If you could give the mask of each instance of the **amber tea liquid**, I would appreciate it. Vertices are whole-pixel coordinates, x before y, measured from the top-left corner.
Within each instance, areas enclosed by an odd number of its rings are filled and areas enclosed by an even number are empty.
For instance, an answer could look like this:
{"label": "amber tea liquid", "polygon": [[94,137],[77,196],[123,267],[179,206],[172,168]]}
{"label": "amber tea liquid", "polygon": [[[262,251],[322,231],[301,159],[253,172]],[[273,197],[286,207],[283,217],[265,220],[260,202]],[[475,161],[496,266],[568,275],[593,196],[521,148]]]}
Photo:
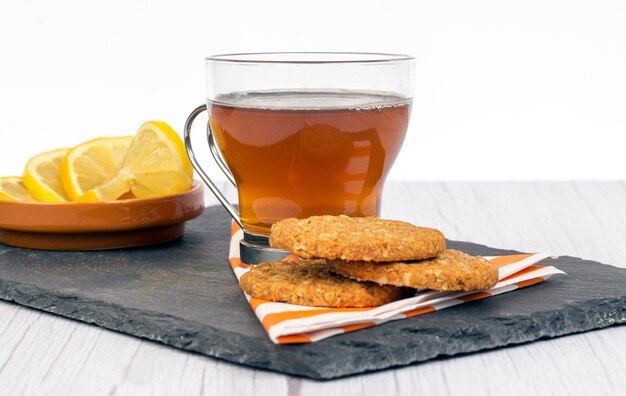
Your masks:
{"label": "amber tea liquid", "polygon": [[272,223],[287,217],[303,218],[321,214],[360,216],[379,216],[383,182],[401,147],[407,128],[411,103],[409,99],[377,93],[348,91],[270,91],[266,92],[241,92],[218,96],[208,107],[212,130],[217,144],[236,181],[239,198],[240,219],[248,232],[268,235]]}

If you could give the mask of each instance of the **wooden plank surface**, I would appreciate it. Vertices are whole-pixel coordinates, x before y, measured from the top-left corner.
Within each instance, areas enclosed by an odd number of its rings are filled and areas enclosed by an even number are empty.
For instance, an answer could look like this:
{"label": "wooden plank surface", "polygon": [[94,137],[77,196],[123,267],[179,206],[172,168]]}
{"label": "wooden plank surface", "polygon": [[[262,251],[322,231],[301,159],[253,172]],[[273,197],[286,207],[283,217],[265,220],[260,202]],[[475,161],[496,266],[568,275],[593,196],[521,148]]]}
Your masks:
{"label": "wooden plank surface", "polygon": [[[192,354],[0,301],[0,394],[183,394],[316,395],[327,393],[348,395],[393,393],[404,394],[494,394],[506,389],[506,394],[618,394],[626,388],[626,326],[618,327],[455,358],[439,360],[425,364],[322,383],[253,370]],[[387,184],[382,215],[440,228],[452,239],[469,241],[497,247],[582,257],[626,268],[626,182],[518,182],[440,183],[397,182]]]}

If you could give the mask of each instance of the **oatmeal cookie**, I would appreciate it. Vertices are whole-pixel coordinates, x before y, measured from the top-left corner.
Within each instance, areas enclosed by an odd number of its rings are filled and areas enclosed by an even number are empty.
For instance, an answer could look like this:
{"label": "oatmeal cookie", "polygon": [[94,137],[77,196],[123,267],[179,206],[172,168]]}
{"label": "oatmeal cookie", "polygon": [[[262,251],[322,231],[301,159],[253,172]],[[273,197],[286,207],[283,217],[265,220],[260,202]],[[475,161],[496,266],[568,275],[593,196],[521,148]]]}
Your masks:
{"label": "oatmeal cookie", "polygon": [[482,257],[469,255],[460,251],[449,249],[434,258],[420,261],[379,263],[356,261],[351,262],[339,260],[328,261],[326,265],[335,273],[360,281],[371,281],[383,285],[389,285],[402,286],[420,289],[459,291],[469,291],[487,289],[494,286],[498,280],[498,270],[496,266]]}
{"label": "oatmeal cookie", "polygon": [[315,216],[302,220],[291,218],[279,221],[271,226],[270,245],[275,248],[287,250],[305,258],[339,259],[349,261],[369,261],[382,262],[425,259],[433,257],[445,250],[445,239],[443,234],[436,229],[415,226],[406,222],[366,217],[326,216]]}
{"label": "oatmeal cookie", "polygon": [[259,264],[241,277],[240,286],[247,293],[254,297],[279,302],[310,306],[331,307],[370,307],[385,304],[402,298],[408,289],[391,286],[383,286],[370,282],[359,282],[330,272],[326,266],[324,260],[304,260],[297,262],[288,262],[278,261]]}

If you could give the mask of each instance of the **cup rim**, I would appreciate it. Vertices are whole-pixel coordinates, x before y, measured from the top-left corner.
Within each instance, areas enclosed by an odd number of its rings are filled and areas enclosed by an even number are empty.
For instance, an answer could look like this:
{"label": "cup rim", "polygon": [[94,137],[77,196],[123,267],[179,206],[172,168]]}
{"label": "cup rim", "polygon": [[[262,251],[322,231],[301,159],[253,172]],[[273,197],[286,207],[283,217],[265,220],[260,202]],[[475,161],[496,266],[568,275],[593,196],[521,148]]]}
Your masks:
{"label": "cup rim", "polygon": [[403,61],[411,61],[416,59],[410,55],[400,54],[369,52],[305,52],[261,52],[239,53],[218,54],[205,57],[205,62],[220,62],[235,63],[258,64],[344,64],[349,63],[354,64],[385,63]]}

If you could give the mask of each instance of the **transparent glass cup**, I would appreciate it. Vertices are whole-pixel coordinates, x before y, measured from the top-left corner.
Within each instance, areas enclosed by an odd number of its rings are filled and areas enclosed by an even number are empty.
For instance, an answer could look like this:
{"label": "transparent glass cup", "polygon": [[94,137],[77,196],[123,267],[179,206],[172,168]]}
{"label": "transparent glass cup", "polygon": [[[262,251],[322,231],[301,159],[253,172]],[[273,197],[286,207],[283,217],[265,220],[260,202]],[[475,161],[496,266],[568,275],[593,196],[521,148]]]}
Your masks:
{"label": "transparent glass cup", "polygon": [[[243,230],[245,242],[265,246],[273,222],[289,217],[305,218],[314,215],[379,216],[383,184],[404,140],[409,120],[413,94],[414,58],[405,55],[370,53],[292,53],[217,54],[206,58],[207,88],[207,102],[191,112],[185,126],[185,142],[190,160],[201,178]],[[237,188],[239,204],[238,210],[226,199],[200,165],[193,151],[190,134],[195,116],[208,110],[207,139],[213,157],[230,182]]]}

